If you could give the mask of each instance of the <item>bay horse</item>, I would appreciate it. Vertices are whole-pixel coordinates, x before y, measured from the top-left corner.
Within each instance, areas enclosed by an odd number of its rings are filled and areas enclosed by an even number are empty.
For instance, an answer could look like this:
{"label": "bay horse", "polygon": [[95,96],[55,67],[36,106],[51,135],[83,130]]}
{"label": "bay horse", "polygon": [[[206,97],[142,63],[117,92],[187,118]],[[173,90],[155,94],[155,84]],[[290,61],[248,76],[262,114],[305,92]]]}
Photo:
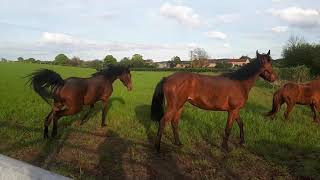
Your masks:
{"label": "bay horse", "polygon": [[84,105],[89,105],[90,107],[89,111],[84,116],[81,121],[81,125],[88,116],[93,108],[95,103],[100,100],[102,101],[102,119],[101,126],[106,126],[105,122],[106,112],[109,98],[114,90],[112,85],[115,80],[119,79],[130,92],[132,89],[131,74],[128,67],[117,65],[111,65],[106,68],[98,71],[87,78],[72,77],[64,79],[57,73],[48,69],[40,69],[26,76],[30,78],[28,82],[35,92],[49,104],[50,104],[49,100],[53,99],[52,109],[45,119],[44,124],[44,138],[48,138],[48,127],[53,120],[52,137],[57,136],[57,125],[58,119],[64,116],[73,115],[81,111]]}
{"label": "bay horse", "polygon": [[267,113],[266,116],[271,116],[271,119],[275,119],[274,118],[276,114],[280,109],[282,105],[282,104],[286,103],[287,107],[284,116],[286,120],[289,118],[289,114],[293,109],[296,104],[303,105],[308,105],[310,106],[313,113],[313,121],[315,122],[319,122],[320,124],[320,121],[317,116],[317,112],[319,112],[320,110],[320,77],[308,83],[303,84],[293,83],[291,82],[286,84],[280,88],[274,93],[273,100],[272,110]]}
{"label": "bay horse", "polygon": [[[267,54],[259,54],[257,50],[256,54],[257,58],[234,72],[222,74],[223,75],[214,76],[198,74],[187,72],[178,72],[162,79],[157,85],[154,92],[151,109],[151,118],[155,120],[160,121],[155,146],[157,151],[160,152],[160,145],[162,134],[167,123],[171,122],[175,143],[176,145],[181,146],[182,144],[179,138],[178,127],[180,116],[183,110],[183,106],[187,101],[193,105],[201,109],[217,111],[228,111],[228,117],[223,140],[222,145],[223,148],[228,151],[228,140],[234,121],[237,121],[240,131],[240,144],[245,143],[243,124],[239,112],[242,107],[246,104],[250,90],[254,85],[259,76],[265,80],[273,83],[277,78],[273,71],[270,54],[270,49]],[[164,113],[165,98],[166,100],[166,110]]]}

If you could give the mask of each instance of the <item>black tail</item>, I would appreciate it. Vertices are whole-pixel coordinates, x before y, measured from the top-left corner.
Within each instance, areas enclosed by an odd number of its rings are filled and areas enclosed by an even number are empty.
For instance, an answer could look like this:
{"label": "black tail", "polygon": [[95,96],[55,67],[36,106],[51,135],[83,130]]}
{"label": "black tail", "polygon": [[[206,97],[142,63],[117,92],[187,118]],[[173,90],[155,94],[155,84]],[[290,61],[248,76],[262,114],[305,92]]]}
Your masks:
{"label": "black tail", "polygon": [[280,90],[282,89],[278,90],[278,91],[274,93],[273,100],[272,110],[267,113],[266,116],[272,116],[273,119],[274,117],[274,115],[279,111],[280,107],[282,104],[283,103],[281,95],[281,91]]}
{"label": "black tail", "polygon": [[40,97],[42,97],[49,105],[49,99],[54,99],[56,98],[54,92],[57,87],[60,87],[64,85],[64,81],[59,74],[51,70],[47,69],[40,69],[26,76],[26,77],[30,78],[28,82],[29,84]]}
{"label": "black tail", "polygon": [[152,101],[151,112],[151,119],[152,119],[156,121],[160,121],[164,114],[164,104],[165,102],[163,88],[163,84],[165,80],[165,78],[163,78],[157,85],[154,92]]}

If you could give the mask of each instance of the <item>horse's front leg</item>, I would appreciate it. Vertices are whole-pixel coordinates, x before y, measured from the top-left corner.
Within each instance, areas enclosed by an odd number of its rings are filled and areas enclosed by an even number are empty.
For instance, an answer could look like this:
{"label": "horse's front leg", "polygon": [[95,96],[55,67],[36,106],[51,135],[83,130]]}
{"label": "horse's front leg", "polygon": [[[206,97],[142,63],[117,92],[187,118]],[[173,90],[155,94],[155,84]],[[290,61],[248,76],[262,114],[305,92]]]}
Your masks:
{"label": "horse's front leg", "polygon": [[233,124],[235,119],[238,117],[239,111],[240,110],[233,110],[228,112],[228,117],[226,126],[225,130],[225,134],[223,139],[222,146],[226,151],[229,151],[228,142],[228,141],[232,127]]}
{"label": "horse's front leg", "polygon": [[51,122],[53,117],[52,117],[54,113],[53,109],[47,116],[44,122],[44,137],[45,139],[49,137],[48,134],[48,126],[49,126]]}
{"label": "horse's front leg", "polygon": [[318,111],[320,111],[320,104],[312,104],[311,107],[312,110],[314,115],[313,118],[314,119],[313,122],[318,123],[320,123],[320,120],[317,116]]}
{"label": "horse's front leg", "polygon": [[242,120],[240,116],[239,114],[239,116],[236,120],[240,130],[240,145],[243,145],[245,143],[244,132],[243,127],[244,125]]}
{"label": "horse's front leg", "polygon": [[102,120],[101,125],[102,127],[106,126],[105,120],[106,118],[106,113],[108,106],[108,99],[104,100],[102,102]]}

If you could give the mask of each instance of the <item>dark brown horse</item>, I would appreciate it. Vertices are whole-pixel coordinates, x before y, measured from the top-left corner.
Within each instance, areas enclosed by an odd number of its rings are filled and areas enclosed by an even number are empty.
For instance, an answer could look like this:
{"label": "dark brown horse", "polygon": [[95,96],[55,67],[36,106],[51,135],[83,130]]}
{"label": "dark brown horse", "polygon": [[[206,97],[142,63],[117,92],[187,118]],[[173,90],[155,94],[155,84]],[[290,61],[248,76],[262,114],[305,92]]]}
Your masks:
{"label": "dark brown horse", "polygon": [[[177,145],[182,145],[179,138],[178,127],[179,119],[184,105],[187,101],[193,105],[205,110],[222,111],[228,111],[228,117],[225,130],[225,134],[222,145],[224,149],[228,150],[228,140],[233,123],[237,121],[240,131],[241,144],[245,143],[243,127],[243,123],[240,117],[239,111],[246,103],[250,91],[259,76],[268,81],[272,82],[276,80],[276,76],[273,72],[270,55],[270,51],[266,54],[259,54],[257,50],[257,59],[234,72],[216,76],[203,75],[185,72],[177,72],[161,80],[156,87],[152,101],[151,113],[152,119],[160,121],[158,132],[155,145],[157,150],[160,151],[160,144],[163,131],[167,123],[171,122],[176,146]],[[167,102],[166,110],[164,113],[164,98]]]}
{"label": "dark brown horse", "polygon": [[284,114],[285,119],[288,119],[290,113],[295,105],[295,104],[304,105],[308,105],[310,106],[314,116],[313,115],[314,122],[320,122],[317,116],[317,112],[319,112],[320,110],[320,78],[317,78],[317,79],[305,84],[289,83],[286,84],[274,93],[273,100],[272,110],[266,114],[271,117],[273,120],[275,116],[281,107],[282,104],[286,103],[287,107],[287,108]]}
{"label": "dark brown horse", "polygon": [[58,119],[64,116],[73,115],[81,111],[84,105],[90,105],[90,109],[80,122],[83,123],[93,108],[95,103],[100,100],[102,101],[102,119],[101,126],[105,126],[105,119],[108,100],[113,91],[112,83],[119,78],[123,84],[127,87],[129,91],[132,90],[131,74],[129,68],[117,65],[115,66],[110,66],[93,74],[91,78],[85,78],[71,77],[63,80],[59,74],[49,69],[41,69],[27,76],[31,78],[29,81],[35,92],[39,94],[45,101],[49,103],[49,99],[53,99],[53,106],[51,111],[47,116],[44,123],[44,137],[48,139],[48,127],[53,120],[52,137],[55,137],[57,133],[57,123]]}

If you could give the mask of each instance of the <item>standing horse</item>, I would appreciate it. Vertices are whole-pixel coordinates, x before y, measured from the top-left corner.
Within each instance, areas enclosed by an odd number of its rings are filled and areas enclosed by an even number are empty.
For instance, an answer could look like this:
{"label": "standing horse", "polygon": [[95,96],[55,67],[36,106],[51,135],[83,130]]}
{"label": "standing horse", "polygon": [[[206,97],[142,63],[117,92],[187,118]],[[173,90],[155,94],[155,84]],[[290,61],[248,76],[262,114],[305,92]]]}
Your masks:
{"label": "standing horse", "polygon": [[52,138],[57,135],[57,123],[58,119],[64,116],[73,115],[81,111],[84,105],[90,105],[90,109],[80,122],[83,123],[93,108],[95,103],[100,100],[102,101],[102,119],[101,126],[105,126],[105,119],[108,100],[113,91],[112,85],[115,80],[119,79],[131,92],[132,88],[131,75],[129,68],[122,66],[114,65],[116,66],[110,66],[93,74],[90,78],[85,78],[71,77],[63,80],[59,74],[49,69],[42,69],[34,72],[26,77],[30,77],[29,83],[37,94],[41,96],[49,104],[49,99],[53,99],[54,103],[51,111],[47,116],[44,122],[44,138],[48,138],[48,127],[53,120]]}
{"label": "standing horse", "polygon": [[[157,85],[153,96],[151,110],[151,118],[160,121],[155,146],[158,151],[160,150],[160,144],[163,131],[167,123],[171,122],[173,132],[176,145],[182,145],[179,138],[178,127],[179,119],[184,105],[187,101],[193,105],[202,109],[217,111],[228,111],[228,117],[222,147],[226,150],[228,150],[228,140],[233,123],[237,121],[240,131],[241,144],[245,143],[243,127],[243,123],[239,114],[240,109],[245,105],[250,91],[259,76],[268,81],[272,82],[276,80],[276,76],[273,72],[270,51],[266,54],[260,54],[256,51],[257,59],[234,72],[215,76],[204,75],[185,72],[177,72],[161,80]],[[166,110],[164,113],[164,102],[165,98],[167,102]]]}
{"label": "standing horse", "polygon": [[320,111],[320,78],[317,78],[317,79],[305,84],[289,83],[286,84],[274,93],[273,100],[272,110],[266,114],[266,116],[270,116],[273,120],[276,114],[284,103],[286,103],[287,107],[287,108],[284,114],[285,119],[287,120],[289,116],[289,114],[292,110],[295,105],[295,104],[306,105],[310,105],[313,115],[314,122],[320,122],[318,118],[317,117],[317,112]]}

